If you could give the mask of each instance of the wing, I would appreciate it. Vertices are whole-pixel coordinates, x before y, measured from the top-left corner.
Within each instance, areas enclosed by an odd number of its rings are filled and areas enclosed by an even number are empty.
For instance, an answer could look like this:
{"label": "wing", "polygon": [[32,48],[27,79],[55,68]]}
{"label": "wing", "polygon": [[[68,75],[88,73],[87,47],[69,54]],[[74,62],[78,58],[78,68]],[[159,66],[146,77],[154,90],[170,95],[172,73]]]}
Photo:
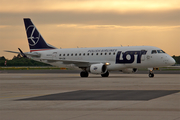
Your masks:
{"label": "wing", "polygon": [[66,60],[68,59],[64,60],[50,60],[46,59],[49,63],[56,62],[62,62],[62,64],[73,64],[78,67],[88,67],[92,65],[93,64],[104,63],[104,64],[107,62],[93,61],[89,61],[75,60]]}
{"label": "wing", "polygon": [[[104,61],[90,61],[76,60],[72,60],[68,59],[70,60],[66,59],[57,60],[49,59],[43,59],[42,57],[42,60],[47,60],[48,63],[59,62],[61,62],[63,64],[73,64],[78,67],[88,67],[92,65],[92,64],[96,64],[101,63],[106,64],[106,62]],[[29,52],[25,52],[27,53],[22,53],[24,54],[30,57],[30,56],[35,57],[39,57],[42,55],[36,52],[31,52],[33,53]],[[20,52],[11,51],[7,51],[7,49],[5,52],[15,53],[18,54],[22,54],[20,49]]]}

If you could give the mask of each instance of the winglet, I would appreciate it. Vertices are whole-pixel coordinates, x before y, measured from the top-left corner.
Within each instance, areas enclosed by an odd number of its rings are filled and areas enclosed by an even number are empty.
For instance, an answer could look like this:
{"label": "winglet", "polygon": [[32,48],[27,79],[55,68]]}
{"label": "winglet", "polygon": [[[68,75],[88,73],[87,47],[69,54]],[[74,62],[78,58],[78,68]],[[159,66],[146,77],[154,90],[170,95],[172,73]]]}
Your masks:
{"label": "winglet", "polygon": [[20,48],[18,48],[21,54],[24,58],[28,58],[27,57],[22,51]]}

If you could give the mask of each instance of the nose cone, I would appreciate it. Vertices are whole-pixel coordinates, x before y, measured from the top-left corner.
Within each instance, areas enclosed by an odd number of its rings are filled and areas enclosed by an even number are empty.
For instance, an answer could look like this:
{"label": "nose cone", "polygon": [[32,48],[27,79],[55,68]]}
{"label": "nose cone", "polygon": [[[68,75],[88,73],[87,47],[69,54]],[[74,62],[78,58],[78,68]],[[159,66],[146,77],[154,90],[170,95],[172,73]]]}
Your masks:
{"label": "nose cone", "polygon": [[177,62],[171,57],[169,60],[169,64],[172,65],[173,65]]}

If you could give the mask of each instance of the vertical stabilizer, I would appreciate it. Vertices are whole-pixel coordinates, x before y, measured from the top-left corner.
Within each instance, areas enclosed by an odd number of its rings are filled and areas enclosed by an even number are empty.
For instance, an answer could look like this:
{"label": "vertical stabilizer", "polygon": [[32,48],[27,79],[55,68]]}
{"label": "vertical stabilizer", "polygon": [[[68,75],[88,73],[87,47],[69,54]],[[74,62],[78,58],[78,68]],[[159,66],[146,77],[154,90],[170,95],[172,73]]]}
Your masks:
{"label": "vertical stabilizer", "polygon": [[46,42],[41,35],[35,26],[32,22],[31,19],[27,18],[24,18],[24,22],[27,36],[28,41],[31,53],[33,51],[39,51],[52,49],[56,49],[56,48],[52,46],[47,43]]}

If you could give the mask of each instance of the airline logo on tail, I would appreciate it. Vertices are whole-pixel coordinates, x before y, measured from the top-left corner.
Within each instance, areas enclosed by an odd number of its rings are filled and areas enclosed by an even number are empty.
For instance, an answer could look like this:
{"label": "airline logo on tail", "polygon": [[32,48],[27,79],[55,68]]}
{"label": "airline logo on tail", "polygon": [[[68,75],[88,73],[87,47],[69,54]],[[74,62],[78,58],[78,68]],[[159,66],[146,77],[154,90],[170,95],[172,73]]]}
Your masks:
{"label": "airline logo on tail", "polygon": [[27,33],[29,44],[30,46],[34,46],[38,43],[40,36],[39,32],[37,32],[36,27],[34,25],[30,25],[27,29]]}

